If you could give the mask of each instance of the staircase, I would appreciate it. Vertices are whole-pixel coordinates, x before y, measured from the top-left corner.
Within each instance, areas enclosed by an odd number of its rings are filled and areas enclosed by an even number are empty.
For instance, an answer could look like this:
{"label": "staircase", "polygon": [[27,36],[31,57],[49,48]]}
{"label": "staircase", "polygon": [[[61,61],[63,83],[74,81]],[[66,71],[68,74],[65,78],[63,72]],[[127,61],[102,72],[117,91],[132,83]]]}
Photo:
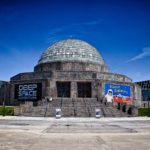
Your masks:
{"label": "staircase", "polygon": [[94,98],[81,98],[75,99],[59,98],[61,99],[56,99],[51,102],[48,103],[48,102],[43,103],[35,107],[27,105],[18,106],[21,108],[18,108],[18,114],[25,116],[35,116],[44,117],[42,116],[49,117],[55,117],[55,110],[56,108],[60,108],[62,112],[62,117],[95,117],[95,109],[100,109],[102,118],[103,117],[124,117],[131,116],[119,110],[115,107],[111,106],[107,106],[104,104],[96,100],[98,99]]}

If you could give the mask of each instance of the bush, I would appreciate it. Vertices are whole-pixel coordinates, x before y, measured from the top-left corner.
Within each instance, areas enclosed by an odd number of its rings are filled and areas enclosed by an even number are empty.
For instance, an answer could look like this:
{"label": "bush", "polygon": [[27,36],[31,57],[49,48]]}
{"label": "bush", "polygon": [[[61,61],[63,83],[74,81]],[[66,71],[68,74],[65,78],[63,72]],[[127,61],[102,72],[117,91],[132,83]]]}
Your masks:
{"label": "bush", "polygon": [[7,116],[13,116],[14,114],[14,106],[0,106],[0,115]]}
{"label": "bush", "polygon": [[150,118],[150,108],[139,108],[138,111],[138,115],[141,116],[149,116]]}

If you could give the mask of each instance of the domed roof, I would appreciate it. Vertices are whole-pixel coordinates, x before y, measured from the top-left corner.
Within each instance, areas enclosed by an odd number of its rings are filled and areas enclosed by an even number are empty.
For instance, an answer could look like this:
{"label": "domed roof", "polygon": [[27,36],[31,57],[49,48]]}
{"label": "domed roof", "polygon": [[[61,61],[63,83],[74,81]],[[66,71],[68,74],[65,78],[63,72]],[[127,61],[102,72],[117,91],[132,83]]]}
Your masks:
{"label": "domed roof", "polygon": [[86,42],[81,40],[75,39],[65,39],[67,40],[62,40],[58,42],[55,43],[46,49],[43,53],[39,61],[38,60],[38,64],[53,62],[64,61],[71,62],[69,61],[81,62],[89,62],[99,64],[104,64],[104,61],[102,57],[98,51],[92,46]]}

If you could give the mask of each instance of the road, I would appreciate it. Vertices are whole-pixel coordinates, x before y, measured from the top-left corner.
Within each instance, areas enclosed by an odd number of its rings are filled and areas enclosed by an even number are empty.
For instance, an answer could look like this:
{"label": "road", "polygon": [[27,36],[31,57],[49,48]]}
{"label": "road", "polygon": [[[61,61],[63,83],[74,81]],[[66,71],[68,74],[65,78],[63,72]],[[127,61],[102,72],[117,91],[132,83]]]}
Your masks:
{"label": "road", "polygon": [[146,117],[128,118],[102,118],[98,119],[94,118],[63,118],[59,119],[51,118],[29,117],[17,117],[0,117],[0,150],[61,150],[120,150],[125,150],[129,149],[136,150],[146,150],[150,149],[150,118]]}

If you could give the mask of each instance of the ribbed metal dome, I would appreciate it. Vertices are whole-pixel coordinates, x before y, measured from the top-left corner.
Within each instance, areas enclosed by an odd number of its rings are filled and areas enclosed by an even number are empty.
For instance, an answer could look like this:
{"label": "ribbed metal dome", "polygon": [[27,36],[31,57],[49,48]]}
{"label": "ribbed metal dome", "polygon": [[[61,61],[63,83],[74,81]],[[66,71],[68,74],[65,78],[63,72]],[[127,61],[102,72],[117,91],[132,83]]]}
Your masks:
{"label": "ribbed metal dome", "polygon": [[98,51],[92,46],[86,42],[81,40],[75,39],[65,39],[67,40],[62,40],[58,42],[55,43],[46,49],[42,55],[39,61],[38,60],[38,64],[46,63],[50,62],[65,61],[70,62],[68,61],[75,62],[89,62],[99,64],[104,64],[104,61],[102,57]]}

